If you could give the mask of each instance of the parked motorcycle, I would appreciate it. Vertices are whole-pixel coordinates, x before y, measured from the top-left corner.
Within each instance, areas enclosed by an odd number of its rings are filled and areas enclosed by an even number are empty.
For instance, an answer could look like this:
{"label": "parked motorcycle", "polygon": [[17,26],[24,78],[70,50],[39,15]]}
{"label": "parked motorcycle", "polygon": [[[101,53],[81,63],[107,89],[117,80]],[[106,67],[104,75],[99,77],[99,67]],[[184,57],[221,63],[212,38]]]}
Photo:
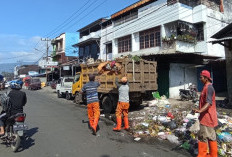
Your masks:
{"label": "parked motorcycle", "polygon": [[25,132],[28,128],[24,123],[26,116],[26,114],[24,113],[17,113],[17,114],[12,116],[7,119],[5,126],[5,135],[1,138],[9,147],[10,145],[14,152],[16,152],[17,151],[21,144],[21,140],[24,138]]}
{"label": "parked motorcycle", "polygon": [[197,102],[198,100],[197,89],[195,85],[193,84],[191,84],[186,91],[186,89],[179,89],[179,95],[182,101],[184,101],[187,100],[185,101],[192,100],[193,102]]}

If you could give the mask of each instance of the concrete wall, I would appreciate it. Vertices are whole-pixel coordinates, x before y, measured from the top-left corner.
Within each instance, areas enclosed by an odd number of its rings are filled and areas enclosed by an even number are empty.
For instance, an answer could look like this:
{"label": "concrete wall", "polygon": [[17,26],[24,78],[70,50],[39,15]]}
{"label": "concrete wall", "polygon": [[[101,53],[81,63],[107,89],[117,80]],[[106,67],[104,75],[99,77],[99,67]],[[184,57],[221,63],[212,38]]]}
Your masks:
{"label": "concrete wall", "polygon": [[[227,25],[224,21],[224,14],[221,13],[213,10],[211,9],[207,9],[207,22],[206,24],[204,33],[205,33],[207,41],[211,41],[214,39],[210,38],[210,37],[223,28]],[[210,43],[207,43],[207,52],[205,52],[205,54],[210,55],[221,57],[225,58],[225,52],[224,47],[218,44],[214,44],[214,45]]]}
{"label": "concrete wall", "polygon": [[232,1],[230,0],[224,0],[224,11],[225,21],[230,22],[228,23],[232,22],[232,16],[231,12],[232,8]]}
{"label": "concrete wall", "polygon": [[77,33],[65,33],[65,55],[68,56],[76,56],[78,55],[77,50],[77,48],[73,48],[75,47],[71,46],[77,43],[79,38],[79,34]]}
{"label": "concrete wall", "polygon": [[100,47],[100,52],[99,59],[106,60],[106,59],[108,60],[112,60],[112,54],[108,54],[106,57],[106,43],[112,42],[112,52],[113,50],[113,31],[112,33],[113,29],[113,26],[111,26],[113,25],[109,26],[106,28],[101,30],[101,34]]}
{"label": "concrete wall", "polygon": [[179,98],[179,89],[187,89],[190,84],[194,84],[197,85],[197,71],[194,65],[184,64],[170,64],[169,79],[169,83],[170,89],[169,87],[170,98]]}

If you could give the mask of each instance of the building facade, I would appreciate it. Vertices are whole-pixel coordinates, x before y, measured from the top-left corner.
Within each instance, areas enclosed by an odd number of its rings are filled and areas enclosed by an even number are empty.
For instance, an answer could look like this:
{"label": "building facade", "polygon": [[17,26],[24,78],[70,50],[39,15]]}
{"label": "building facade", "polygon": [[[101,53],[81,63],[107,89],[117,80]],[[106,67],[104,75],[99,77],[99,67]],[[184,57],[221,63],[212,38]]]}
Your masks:
{"label": "building facade", "polygon": [[[188,0],[141,0],[110,16],[110,19],[105,19],[98,24],[98,29],[89,31],[88,37],[92,34],[97,34],[98,36],[100,54],[94,57],[95,59],[112,60],[120,56],[137,55],[150,60],[154,60],[158,62],[158,79],[159,91],[160,93],[172,98],[177,98],[179,95],[179,89],[186,89],[191,84],[199,84],[198,77],[200,71],[209,60],[221,58],[225,57],[224,47],[220,45],[213,45],[208,42],[213,34],[218,30],[227,25],[228,18],[231,17],[227,15],[232,11],[223,6],[228,0],[198,0],[194,1]],[[83,42],[88,42],[90,38],[84,36],[79,39]],[[86,51],[81,51],[79,46],[79,55],[87,55]],[[214,69],[209,69],[213,73]],[[95,40],[97,38],[91,38]]]}
{"label": "building facade", "polygon": [[77,57],[78,55],[78,51],[75,47],[71,46],[78,42],[78,38],[79,38],[77,33],[62,33],[62,34],[51,41],[51,42],[53,49],[52,55],[53,61],[55,61],[59,63],[60,64],[67,63],[65,62],[69,61],[69,58]]}

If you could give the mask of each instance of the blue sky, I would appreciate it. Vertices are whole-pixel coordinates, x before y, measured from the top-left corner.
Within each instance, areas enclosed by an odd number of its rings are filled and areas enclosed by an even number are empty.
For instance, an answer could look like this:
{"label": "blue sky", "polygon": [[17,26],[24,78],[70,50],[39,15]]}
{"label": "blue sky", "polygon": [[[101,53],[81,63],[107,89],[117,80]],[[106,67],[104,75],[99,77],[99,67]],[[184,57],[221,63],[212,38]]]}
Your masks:
{"label": "blue sky", "polygon": [[53,38],[59,35],[64,32],[74,32],[80,28],[102,17],[106,17],[138,1],[139,0],[19,0],[7,0],[0,2],[1,9],[0,10],[0,63],[11,63],[21,61],[23,62],[28,61],[36,61],[44,55],[45,49],[45,42],[41,42],[40,39],[46,37]]}

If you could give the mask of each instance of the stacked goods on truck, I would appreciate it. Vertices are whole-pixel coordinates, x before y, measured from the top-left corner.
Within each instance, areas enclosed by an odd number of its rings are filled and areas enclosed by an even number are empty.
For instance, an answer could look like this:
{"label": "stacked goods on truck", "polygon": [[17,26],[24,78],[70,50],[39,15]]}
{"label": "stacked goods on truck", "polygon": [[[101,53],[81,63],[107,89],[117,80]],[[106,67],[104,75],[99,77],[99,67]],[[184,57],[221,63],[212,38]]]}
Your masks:
{"label": "stacked goods on truck", "polygon": [[117,105],[118,97],[118,90],[115,83],[116,77],[119,80],[126,75],[128,79],[130,88],[130,105],[140,105],[144,97],[151,96],[151,92],[158,90],[157,79],[157,71],[156,73],[157,62],[153,61],[148,61],[140,59],[141,60],[135,61],[133,59],[125,58],[121,58],[114,61],[103,62],[99,62],[87,65],[85,64],[81,64],[81,72],[76,73],[72,89],[72,93],[75,98],[74,100],[76,103],[80,103],[84,101],[84,98],[79,92],[83,86],[85,84],[89,81],[88,76],[90,74],[96,75],[96,80],[100,80],[101,84],[98,90],[100,103],[102,108],[103,108],[105,113],[109,113],[113,111]]}

